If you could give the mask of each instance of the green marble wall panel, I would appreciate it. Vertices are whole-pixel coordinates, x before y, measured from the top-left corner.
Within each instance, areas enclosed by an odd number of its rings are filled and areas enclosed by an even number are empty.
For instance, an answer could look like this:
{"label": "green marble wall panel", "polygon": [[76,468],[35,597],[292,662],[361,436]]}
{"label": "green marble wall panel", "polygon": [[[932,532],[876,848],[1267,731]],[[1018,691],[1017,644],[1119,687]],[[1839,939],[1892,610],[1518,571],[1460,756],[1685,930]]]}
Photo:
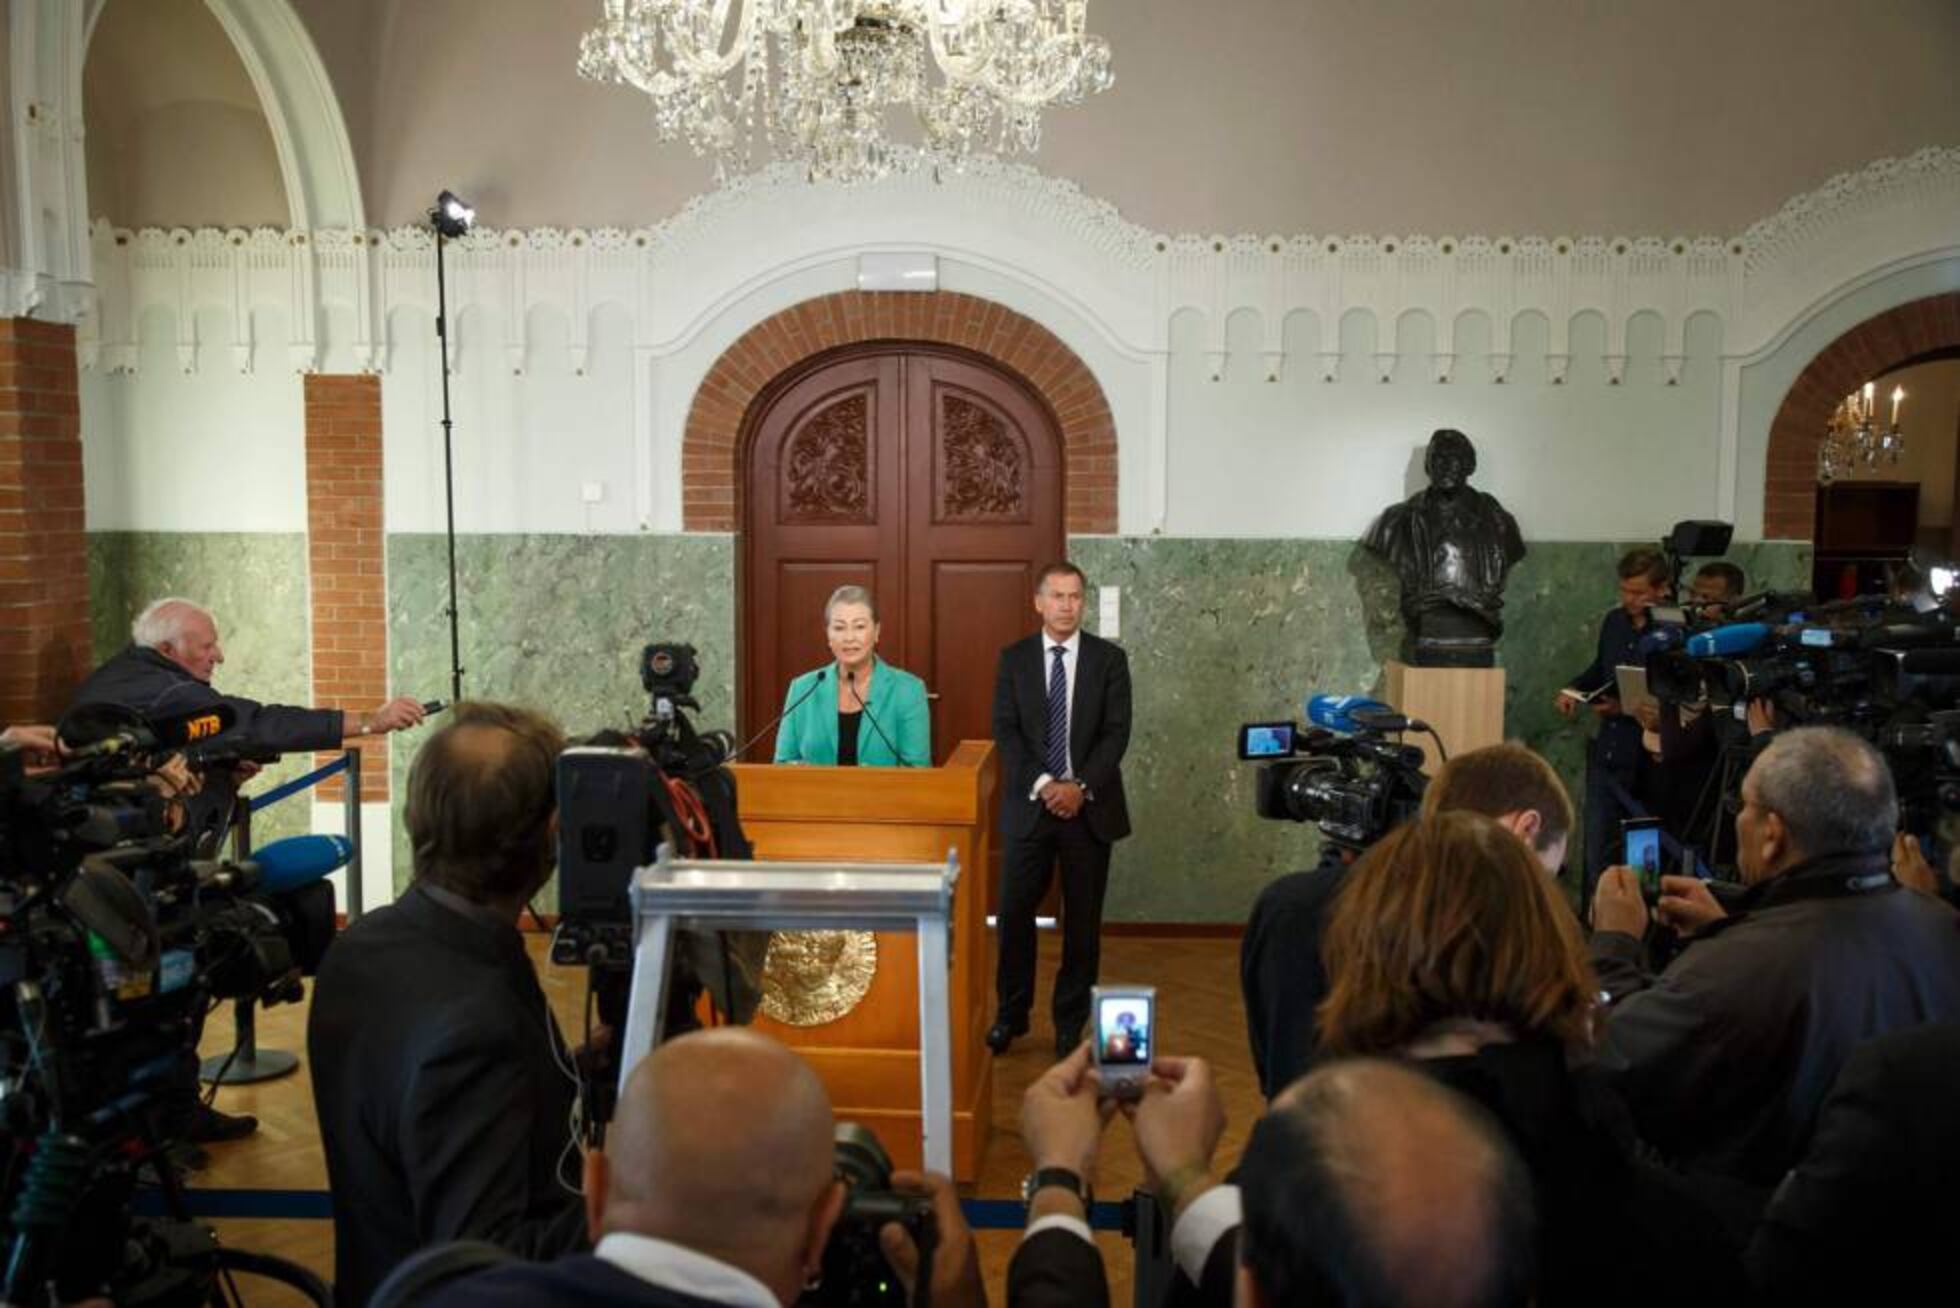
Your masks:
{"label": "green marble wall panel", "polygon": [[[1138,833],[1119,850],[1108,903],[1112,921],[1239,921],[1269,877],[1317,857],[1314,832],[1252,816],[1252,773],[1234,758],[1234,732],[1241,721],[1297,715],[1309,690],[1377,693],[1402,637],[1393,574],[1348,541],[1081,537],[1070,546],[1093,583],[1122,586],[1122,636],[1136,676],[1136,728],[1126,773]],[[466,691],[474,696],[513,700],[546,710],[574,732],[636,720],[645,707],[637,676],[637,652],[649,638],[687,640],[701,649],[703,726],[733,725],[735,547],[731,536],[539,536],[465,536],[458,544]],[[1544,751],[1578,792],[1586,725],[1566,723],[1551,707],[1556,688],[1591,659],[1597,620],[1612,601],[1617,544],[1535,541],[1507,590],[1507,732]],[[440,536],[395,535],[388,542],[392,686],[426,697],[449,697],[445,550]],[[1809,558],[1803,546],[1741,546],[1731,555],[1756,582],[1803,585]],[[416,741],[412,733],[394,738],[397,810]],[[405,884],[411,861],[396,822],[396,880]]]}
{"label": "green marble wall panel", "polygon": [[[99,532],[88,537],[92,635],[98,662],[128,644],[130,623],[145,604],[169,594],[194,599],[214,612],[226,660],[213,679],[219,690],[269,703],[310,704],[311,681],[306,540],[303,534]],[[311,830],[310,804],[297,795],[254,815],[254,837],[259,843]],[[262,773],[247,791],[262,791],[310,768],[312,756],[293,756]]]}
{"label": "green marble wall panel", "polygon": [[[465,694],[527,705],[542,710],[576,734],[637,723],[648,708],[637,670],[640,651],[650,640],[684,641],[696,645],[703,673],[695,691],[702,707],[694,719],[703,730],[734,726],[734,538],[706,534],[653,536],[489,535],[459,537],[457,563]],[[447,621],[447,553],[442,536],[397,534],[388,541],[391,687],[427,698],[450,699],[450,645]],[[397,817],[420,732],[395,736],[392,760]],[[406,837],[396,820],[394,870],[398,888],[413,874]]]}

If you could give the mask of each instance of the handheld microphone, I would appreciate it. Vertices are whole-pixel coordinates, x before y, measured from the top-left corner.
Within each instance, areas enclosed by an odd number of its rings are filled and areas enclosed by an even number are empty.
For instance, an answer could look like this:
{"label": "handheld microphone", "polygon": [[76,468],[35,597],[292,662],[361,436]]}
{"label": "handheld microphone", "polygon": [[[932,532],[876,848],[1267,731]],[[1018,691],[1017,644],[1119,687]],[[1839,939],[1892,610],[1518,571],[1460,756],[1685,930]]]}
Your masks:
{"label": "handheld microphone", "polygon": [[1770,637],[1772,629],[1768,624],[1757,622],[1729,623],[1692,636],[1686,641],[1686,653],[1693,658],[1730,657],[1747,654],[1756,650]]}
{"label": "handheld microphone", "polygon": [[866,703],[856,688],[855,671],[845,670],[845,683],[863,715],[891,751],[897,766],[908,766],[898,748],[870,712]]}
{"label": "handheld microphone", "polygon": [[1355,695],[1339,696],[1325,693],[1311,695],[1306,702],[1306,715],[1314,725],[1345,734],[1352,734],[1363,726],[1354,715],[1358,711],[1393,715],[1396,711],[1389,705],[1365,696]]}
{"label": "handheld microphone", "polygon": [[259,870],[258,889],[275,894],[300,889],[322,879],[351,861],[353,850],[352,842],[342,835],[313,834],[284,838],[270,843],[253,853],[251,860]]}
{"label": "handheld microphone", "polygon": [[826,681],[828,669],[819,669],[813,682],[804,692],[737,749],[727,755],[726,762],[736,762],[751,748],[812,696]]}

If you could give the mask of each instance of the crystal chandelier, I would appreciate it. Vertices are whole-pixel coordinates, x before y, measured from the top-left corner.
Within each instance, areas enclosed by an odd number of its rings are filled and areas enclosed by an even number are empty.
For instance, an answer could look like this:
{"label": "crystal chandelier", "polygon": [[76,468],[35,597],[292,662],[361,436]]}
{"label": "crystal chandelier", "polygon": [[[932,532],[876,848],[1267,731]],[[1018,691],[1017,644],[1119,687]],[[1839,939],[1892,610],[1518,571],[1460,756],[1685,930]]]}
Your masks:
{"label": "crystal chandelier", "polygon": [[1875,385],[1867,382],[1861,391],[1854,391],[1841,400],[1827,423],[1825,435],[1819,446],[1817,458],[1817,480],[1826,485],[1859,466],[1874,467],[1882,460],[1894,466],[1898,463],[1905,447],[1904,437],[1898,426],[1898,416],[1905,393],[1902,387],[1895,387],[1893,394],[1889,426],[1880,429],[1875,419]]}
{"label": "crystal chandelier", "polygon": [[[863,182],[917,164],[958,169],[976,155],[1035,151],[1039,144],[1042,111],[1052,104],[1073,104],[1112,85],[1109,44],[1086,31],[1087,0],[604,0],[604,20],[582,39],[577,71],[589,80],[634,86],[651,97],[660,139],[685,141],[698,155],[714,159],[718,180],[753,166],[754,145],[802,163],[812,180]],[[924,149],[895,146],[887,131],[910,110]]]}

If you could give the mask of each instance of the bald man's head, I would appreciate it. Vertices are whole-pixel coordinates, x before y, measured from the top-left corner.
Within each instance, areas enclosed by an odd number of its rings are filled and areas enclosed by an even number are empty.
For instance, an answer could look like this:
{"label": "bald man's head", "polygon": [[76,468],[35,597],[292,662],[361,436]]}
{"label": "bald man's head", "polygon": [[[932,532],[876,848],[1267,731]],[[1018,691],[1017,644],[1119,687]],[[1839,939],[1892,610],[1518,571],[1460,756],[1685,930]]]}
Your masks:
{"label": "bald man's head", "polygon": [[1525,1303],[1532,1283],[1533,1210],[1531,1185],[1511,1148],[1475,1104],[1418,1072],[1384,1061],[1354,1060],[1325,1066],[1288,1088],[1256,1127],[1240,1163],[1245,1215],[1242,1255],[1255,1289],[1264,1303],[1327,1302],[1357,1307],[1390,1304],[1446,1308]]}
{"label": "bald man's head", "polygon": [[815,1221],[826,1205],[834,1212],[833,1118],[826,1090],[808,1065],[780,1043],[747,1029],[722,1028],[688,1034],[657,1047],[630,1075],[607,1141],[603,1203],[597,1215],[595,1236],[618,1231],[648,1235],[703,1252],[751,1272],[773,1288],[786,1278],[791,1291],[801,1283],[812,1240],[819,1257],[830,1220]]}

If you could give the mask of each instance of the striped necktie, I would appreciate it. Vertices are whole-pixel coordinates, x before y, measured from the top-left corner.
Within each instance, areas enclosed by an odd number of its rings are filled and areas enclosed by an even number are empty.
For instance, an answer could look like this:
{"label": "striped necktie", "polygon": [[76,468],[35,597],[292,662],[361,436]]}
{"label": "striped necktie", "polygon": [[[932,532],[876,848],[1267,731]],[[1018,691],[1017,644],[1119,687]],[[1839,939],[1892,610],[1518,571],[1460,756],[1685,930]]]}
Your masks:
{"label": "striped necktie", "polygon": [[1051,648],[1052,658],[1047,697],[1048,713],[1046,744],[1046,771],[1057,779],[1069,777],[1068,732],[1069,726],[1067,673],[1064,660],[1066,646],[1056,645]]}

